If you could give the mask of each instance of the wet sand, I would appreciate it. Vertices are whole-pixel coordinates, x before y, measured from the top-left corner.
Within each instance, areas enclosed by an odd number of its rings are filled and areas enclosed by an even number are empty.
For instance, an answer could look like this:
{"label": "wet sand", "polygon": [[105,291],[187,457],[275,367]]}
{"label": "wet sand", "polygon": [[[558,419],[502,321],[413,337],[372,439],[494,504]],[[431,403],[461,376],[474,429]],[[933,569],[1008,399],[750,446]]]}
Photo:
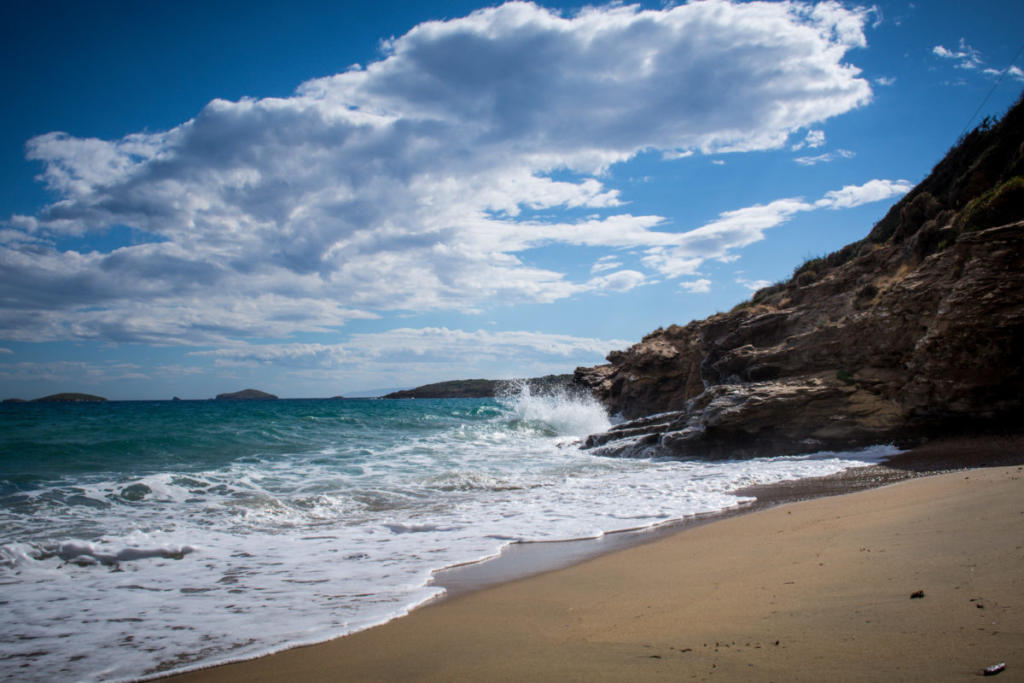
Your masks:
{"label": "wet sand", "polygon": [[471,592],[427,606],[385,625],[325,643],[175,677],[182,681],[707,680],[957,680],[977,677],[986,666],[1006,661],[1000,680],[1024,680],[1024,455],[1020,439],[964,439],[918,449],[883,466],[856,469],[839,476],[744,491],[758,496],[757,510],[648,537],[647,542],[593,558],[573,566]]}

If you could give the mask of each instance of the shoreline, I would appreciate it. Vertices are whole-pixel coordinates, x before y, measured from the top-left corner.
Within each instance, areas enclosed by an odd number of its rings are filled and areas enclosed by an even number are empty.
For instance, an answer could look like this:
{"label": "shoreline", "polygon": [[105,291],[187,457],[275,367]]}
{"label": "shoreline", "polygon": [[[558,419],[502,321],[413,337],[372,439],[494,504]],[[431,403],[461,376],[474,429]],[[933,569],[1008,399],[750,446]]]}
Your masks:
{"label": "shoreline", "polygon": [[724,510],[694,515],[645,528],[612,532],[596,538],[510,544],[494,557],[437,570],[430,584],[445,588],[446,593],[417,608],[504,583],[566,568],[606,554],[653,542],[694,527],[784,504],[849,493],[884,486],[917,477],[974,468],[1024,464],[1024,437],[985,436],[938,440],[888,457],[876,464],[845,470],[835,474],[740,488],[733,491],[734,495],[757,499]]}
{"label": "shoreline", "polygon": [[[1024,464],[1024,437],[973,437],[935,442],[894,456],[879,464],[847,470],[836,475],[744,488],[735,493],[758,498],[755,502],[720,512],[685,519],[644,530],[609,534],[599,539],[511,545],[497,558],[439,571],[432,584],[445,587],[447,594],[418,607],[405,616],[371,628],[313,645],[299,646],[253,659],[218,665],[163,677],[183,681],[221,681],[258,679],[272,681],[299,675],[303,678],[319,675],[325,680],[392,680],[380,662],[360,670],[358,676],[349,669],[349,653],[360,648],[352,643],[384,639],[400,658],[423,659],[424,653],[410,653],[397,632],[404,631],[406,621],[430,621],[438,611],[461,610],[467,600],[485,602],[490,594],[539,582],[618,558],[652,552],[653,548],[680,543],[683,538],[714,532],[724,525],[767,515],[790,503],[845,501],[851,493],[875,490],[891,484],[928,475],[982,468],[997,472]],[[529,674],[543,678],[550,670],[543,666]],[[477,671],[475,677],[489,678],[495,672]],[[419,678],[410,670],[399,678]],[[301,675],[291,670],[298,664]],[[317,662],[302,664],[309,658]]]}

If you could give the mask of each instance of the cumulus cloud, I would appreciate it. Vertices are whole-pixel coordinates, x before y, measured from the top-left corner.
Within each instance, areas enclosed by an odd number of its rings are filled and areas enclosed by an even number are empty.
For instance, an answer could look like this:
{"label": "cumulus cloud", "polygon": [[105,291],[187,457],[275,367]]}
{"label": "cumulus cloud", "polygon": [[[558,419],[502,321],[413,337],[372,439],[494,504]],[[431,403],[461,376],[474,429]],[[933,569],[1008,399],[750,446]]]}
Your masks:
{"label": "cumulus cloud", "polygon": [[[685,238],[654,230],[665,218],[621,213],[619,189],[607,186],[603,170],[649,149],[673,156],[781,148],[790,135],[869,102],[871,87],[844,58],[849,49],[863,46],[866,12],[830,3],[733,3],[716,0],[651,10],[613,4],[565,16],[530,3],[514,2],[451,20],[427,22],[386,43],[379,61],[304,83],[290,97],[211,101],[197,116],[169,130],[102,140],[52,132],[27,141],[28,157],[42,165],[41,177],[56,199],[34,216],[12,216],[0,244],[0,322],[7,338],[28,340],[74,338],[194,343],[244,337],[277,337],[338,327],[348,319],[401,310],[474,309],[490,300],[548,302],[590,291],[624,291],[643,282],[641,273],[627,270],[579,283],[563,273],[525,264],[518,252],[543,244],[651,248],[644,261],[664,274],[691,274],[696,264],[742,244],[729,221]],[[154,237],[151,243],[124,246],[108,254],[61,250],[32,241],[40,237],[97,233],[122,224]],[[588,208],[598,217],[572,224],[523,218],[524,211]],[[565,169],[574,180],[554,178]]]}

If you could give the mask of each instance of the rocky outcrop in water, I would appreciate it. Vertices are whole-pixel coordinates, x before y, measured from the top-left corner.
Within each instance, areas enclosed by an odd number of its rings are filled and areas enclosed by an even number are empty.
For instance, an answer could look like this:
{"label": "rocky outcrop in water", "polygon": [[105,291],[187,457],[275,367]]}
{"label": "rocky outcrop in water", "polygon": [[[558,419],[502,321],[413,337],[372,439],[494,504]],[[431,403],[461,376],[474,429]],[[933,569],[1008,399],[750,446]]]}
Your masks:
{"label": "rocky outcrop in water", "polygon": [[653,332],[628,350],[610,353],[607,365],[576,369],[575,382],[590,389],[611,411],[632,419],[586,441],[598,453],[629,456],[740,457],[834,449],[991,428],[1015,429],[1024,404],[1024,130],[1024,103],[1020,102],[997,124],[986,123],[965,137],[920,185],[898,202],[864,240],[798,267],[789,281],[766,288],[728,313]]}
{"label": "rocky outcrop in water", "polygon": [[223,393],[217,395],[215,400],[271,400],[279,398],[275,395],[251,388],[242,390],[237,392]]}

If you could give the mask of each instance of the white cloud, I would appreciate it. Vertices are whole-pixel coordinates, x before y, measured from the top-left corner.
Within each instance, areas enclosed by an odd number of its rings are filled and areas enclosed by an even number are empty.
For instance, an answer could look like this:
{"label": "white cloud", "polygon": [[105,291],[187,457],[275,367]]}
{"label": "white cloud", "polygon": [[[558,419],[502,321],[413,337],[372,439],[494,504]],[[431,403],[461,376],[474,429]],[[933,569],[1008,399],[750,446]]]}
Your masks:
{"label": "white cloud", "polygon": [[333,370],[356,370],[372,366],[375,372],[387,372],[388,368],[429,363],[459,366],[481,359],[509,361],[512,366],[524,366],[541,358],[590,362],[602,358],[612,349],[627,347],[631,342],[624,340],[605,340],[526,331],[506,331],[502,332],[453,330],[443,327],[403,328],[377,333],[356,334],[343,344],[288,343],[282,344],[255,344],[239,343],[214,350],[191,352],[191,356],[211,358],[219,365],[266,365]]}
{"label": "white cloud", "polygon": [[816,202],[810,203],[800,198],[781,199],[764,205],[758,205],[721,213],[718,219],[691,231],[673,235],[665,233],[650,233],[654,235],[664,235],[671,238],[648,249],[642,260],[645,265],[670,278],[695,275],[704,261],[711,259],[727,262],[736,260],[734,251],[764,239],[765,231],[784,223],[798,213],[822,209],[839,209],[852,208],[866,203],[885,200],[904,194],[913,186],[906,180],[875,179],[860,185],[851,185],[828,192]]}
{"label": "white cloud", "polygon": [[709,293],[711,290],[711,280],[702,278],[694,281],[688,281],[680,282],[680,288],[690,293]]}
{"label": "white cloud", "polygon": [[737,278],[735,283],[739,284],[752,291],[757,291],[772,284],[772,282],[768,280],[753,280],[753,281],[742,278]]}
{"label": "white cloud", "polygon": [[795,151],[800,149],[807,148],[813,149],[824,145],[826,137],[824,131],[813,129],[807,132],[805,139],[791,148]]}
{"label": "white cloud", "polygon": [[[42,179],[58,198],[34,216],[11,217],[0,245],[0,322],[6,338],[26,340],[77,338],[178,343],[249,337],[277,337],[338,327],[347,320],[392,310],[473,309],[491,300],[548,302],[598,288],[622,291],[642,282],[635,271],[621,271],[598,281],[576,282],[560,272],[526,265],[516,253],[541,244],[649,247],[648,261],[663,272],[688,273],[692,264],[743,243],[723,234],[686,237],[651,230],[666,219],[617,213],[620,190],[607,186],[603,170],[648,149],[667,156],[780,148],[790,135],[869,102],[871,86],[843,59],[850,48],[864,46],[865,12],[830,3],[733,3],[716,1],[649,10],[614,4],[568,16],[518,1],[456,19],[424,23],[387,42],[382,60],[303,84],[289,97],[210,102],[196,117],[166,132],[134,134],[109,141],[52,132],[28,141],[28,158],[43,164]],[[61,251],[28,239],[106,231],[112,225],[129,225],[156,240],[100,255]],[[576,208],[607,212],[606,216],[572,224],[520,218],[523,211]],[[656,251],[688,244],[687,257]],[[563,168],[577,180],[557,180],[550,175]]]}
{"label": "white cloud", "polygon": [[611,274],[594,278],[588,283],[592,288],[600,290],[608,290],[616,292],[625,292],[645,283],[646,277],[640,272],[633,270],[622,270]]}
{"label": "white cloud", "polygon": [[622,265],[621,261],[615,256],[608,255],[599,258],[595,261],[590,270],[591,274],[595,274],[618,268]]}
{"label": "white cloud", "polygon": [[955,62],[955,67],[961,69],[972,70],[980,68],[984,63],[978,50],[967,44],[964,38],[960,38],[958,48],[954,50],[949,49],[941,45],[934,46],[932,50],[932,54],[942,59],[950,60]]}
{"label": "white cloud", "polygon": [[896,83],[896,77],[879,77],[873,80],[877,85],[885,87],[891,86]]}
{"label": "white cloud", "polygon": [[150,379],[149,375],[140,372],[140,366],[130,363],[97,363],[77,361],[56,361],[42,362],[24,361],[26,362],[0,364],[0,380],[7,382],[17,382],[48,383],[69,386],[89,386],[135,379],[144,380]]}
{"label": "white cloud", "polygon": [[[953,62],[955,68],[970,71],[977,71],[990,78],[1000,79],[1006,76],[1018,81],[1024,81],[1024,70],[1012,64],[1005,69],[983,68],[985,62],[978,50],[966,43],[965,38],[960,38],[957,49],[950,49],[940,45],[933,46],[932,54],[941,59]],[[962,79],[954,82],[947,82],[948,85],[964,85],[965,83]]]}
{"label": "white cloud", "polygon": [[815,202],[816,207],[836,210],[856,207],[868,203],[885,200],[902,195],[912,189],[913,185],[909,180],[888,180],[876,179],[859,186],[852,185],[845,186],[841,189],[827,192],[824,197]]}
{"label": "white cloud", "polygon": [[0,347],[0,355],[7,355],[15,353],[11,349],[4,347]]}
{"label": "white cloud", "polygon": [[1004,76],[1008,76],[1015,80],[1024,81],[1024,71],[1015,65],[1011,65],[1004,70],[1001,70],[989,68],[983,70],[983,73],[988,76],[993,77],[1000,78]]}
{"label": "white cloud", "polygon": [[819,155],[798,157],[793,160],[800,165],[811,166],[821,163],[828,163],[838,159],[849,159],[856,156],[855,152],[844,149],[839,149],[834,152],[823,153]]}

